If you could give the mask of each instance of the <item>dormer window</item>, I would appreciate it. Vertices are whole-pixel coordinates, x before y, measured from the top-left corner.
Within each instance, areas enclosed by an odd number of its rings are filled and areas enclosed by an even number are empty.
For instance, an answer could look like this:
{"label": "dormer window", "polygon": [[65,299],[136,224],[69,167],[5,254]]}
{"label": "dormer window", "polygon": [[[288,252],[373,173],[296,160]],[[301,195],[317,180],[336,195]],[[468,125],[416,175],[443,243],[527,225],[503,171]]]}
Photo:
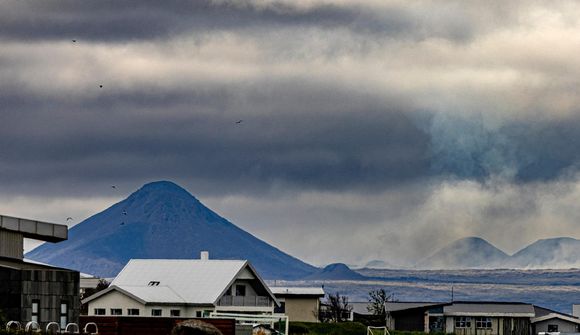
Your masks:
{"label": "dormer window", "polygon": [[148,284],[148,286],[159,286],[160,282],[158,281],[150,281]]}

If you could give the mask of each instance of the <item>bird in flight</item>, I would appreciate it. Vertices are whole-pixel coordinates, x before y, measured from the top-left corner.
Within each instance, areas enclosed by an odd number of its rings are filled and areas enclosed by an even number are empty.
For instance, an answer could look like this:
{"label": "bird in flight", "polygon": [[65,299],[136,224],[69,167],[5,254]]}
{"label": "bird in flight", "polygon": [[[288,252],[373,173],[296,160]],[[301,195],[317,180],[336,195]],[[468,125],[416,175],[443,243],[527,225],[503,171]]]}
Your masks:
{"label": "bird in flight", "polygon": [[75,43],[76,43],[76,39],[73,39],[72,42]]}
{"label": "bird in flight", "polygon": [[237,124],[241,124],[243,121],[244,120],[239,120],[235,122]]}
{"label": "bird in flight", "polygon": [[111,187],[112,189],[116,189],[116,185],[112,185]]}
{"label": "bird in flight", "polygon": [[103,85],[99,85],[100,88],[103,88]]}
{"label": "bird in flight", "polygon": [[67,216],[66,221],[70,221],[74,219],[72,217],[68,217]]}

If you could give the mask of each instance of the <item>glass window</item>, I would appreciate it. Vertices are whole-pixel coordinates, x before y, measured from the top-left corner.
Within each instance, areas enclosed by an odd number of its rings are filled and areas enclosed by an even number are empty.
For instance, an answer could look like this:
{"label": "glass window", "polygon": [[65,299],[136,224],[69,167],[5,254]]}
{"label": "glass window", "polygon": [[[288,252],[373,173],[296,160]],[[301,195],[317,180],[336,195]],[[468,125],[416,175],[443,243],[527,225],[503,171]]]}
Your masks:
{"label": "glass window", "polygon": [[127,315],[132,316],[138,316],[140,313],[139,309],[129,308],[131,309],[127,309]]}
{"label": "glass window", "polygon": [[492,327],[492,322],[490,317],[480,317],[476,318],[476,328],[483,329],[491,329]]}
{"label": "glass window", "polygon": [[122,315],[122,309],[120,308],[111,308],[110,310],[110,314],[115,316]]}
{"label": "glass window", "polygon": [[280,307],[275,306],[274,311],[276,313],[285,313],[285,302],[281,301],[280,303]]}
{"label": "glass window", "polygon": [[455,317],[455,327],[458,328],[470,328],[471,326],[471,318],[469,317]]}
{"label": "glass window", "polygon": [[196,311],[196,316],[197,318],[201,318],[202,316],[202,311]]}
{"label": "glass window", "polygon": [[162,316],[162,310],[160,309],[152,309],[151,311],[151,315],[154,316]]}
{"label": "glass window", "polygon": [[548,324],[548,326],[547,331],[550,332],[558,332],[558,325],[550,324]]}
{"label": "glass window", "polygon": [[33,300],[32,303],[32,310],[31,321],[34,321],[38,323],[40,319],[39,300]]}
{"label": "glass window", "polygon": [[246,289],[245,285],[236,285],[236,296],[245,296],[246,294]]}
{"label": "glass window", "polygon": [[65,329],[68,322],[68,303],[66,302],[61,302],[60,309],[60,327],[61,329]]}
{"label": "glass window", "polygon": [[176,317],[180,316],[180,310],[170,310],[170,316],[175,317]]}
{"label": "glass window", "polygon": [[94,315],[105,315],[106,313],[106,312],[105,308],[95,308],[94,311]]}

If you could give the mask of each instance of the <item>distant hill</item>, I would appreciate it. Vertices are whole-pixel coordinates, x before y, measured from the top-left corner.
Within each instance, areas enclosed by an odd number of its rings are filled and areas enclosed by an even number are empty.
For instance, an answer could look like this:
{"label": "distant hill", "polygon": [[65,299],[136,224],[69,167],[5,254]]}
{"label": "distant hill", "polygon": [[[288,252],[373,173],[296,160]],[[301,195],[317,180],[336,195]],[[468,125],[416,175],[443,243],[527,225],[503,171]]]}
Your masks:
{"label": "distant hill", "polygon": [[202,250],[210,251],[210,258],[221,259],[248,259],[265,279],[298,279],[315,273],[318,269],[287,254],[246,232],[220,216],[205,206],[188,192],[172,182],[162,181],[147,184],[124,200],[72,227],[69,231],[69,240],[54,244],[46,243],[26,254],[26,258],[104,277],[114,277],[131,258],[172,258],[179,259],[198,258]]}
{"label": "distant hill", "polygon": [[466,237],[453,242],[441,249],[417,264],[417,268],[434,269],[451,269],[474,268],[493,268],[506,262],[509,257],[508,255],[485,240],[478,237]]}
{"label": "distant hill", "polygon": [[322,269],[320,269],[312,274],[301,279],[305,280],[364,280],[368,278],[352,270],[346,265],[342,263],[335,263],[326,266]]}
{"label": "distant hill", "polygon": [[533,243],[514,254],[505,264],[507,267],[522,268],[565,268],[580,267],[580,240],[567,237],[561,237],[559,238],[542,239]]}

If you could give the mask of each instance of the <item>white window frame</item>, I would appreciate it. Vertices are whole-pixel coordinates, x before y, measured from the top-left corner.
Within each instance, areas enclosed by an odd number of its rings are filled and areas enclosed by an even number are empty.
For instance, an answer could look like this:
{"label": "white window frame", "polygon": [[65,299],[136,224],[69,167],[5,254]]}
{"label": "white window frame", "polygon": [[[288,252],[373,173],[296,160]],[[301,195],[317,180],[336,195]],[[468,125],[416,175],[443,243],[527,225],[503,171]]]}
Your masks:
{"label": "white window frame", "polygon": [[455,328],[462,329],[471,328],[471,317],[460,316],[454,318]]}

